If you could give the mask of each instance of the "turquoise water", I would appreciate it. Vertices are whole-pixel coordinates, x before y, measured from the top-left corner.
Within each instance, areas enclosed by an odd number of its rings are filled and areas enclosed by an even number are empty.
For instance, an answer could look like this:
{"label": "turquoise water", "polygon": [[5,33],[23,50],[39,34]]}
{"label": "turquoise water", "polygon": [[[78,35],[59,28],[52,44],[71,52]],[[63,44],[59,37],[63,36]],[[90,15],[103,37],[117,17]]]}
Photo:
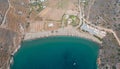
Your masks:
{"label": "turquoise water", "polygon": [[14,55],[14,61],[12,65],[11,64],[11,69],[97,69],[97,65],[96,62],[98,54],[98,52],[99,48],[97,43],[84,39],[76,37],[58,36],[54,37],[52,37],[37,39],[28,41],[24,41],[21,46],[22,46],[18,52]]}

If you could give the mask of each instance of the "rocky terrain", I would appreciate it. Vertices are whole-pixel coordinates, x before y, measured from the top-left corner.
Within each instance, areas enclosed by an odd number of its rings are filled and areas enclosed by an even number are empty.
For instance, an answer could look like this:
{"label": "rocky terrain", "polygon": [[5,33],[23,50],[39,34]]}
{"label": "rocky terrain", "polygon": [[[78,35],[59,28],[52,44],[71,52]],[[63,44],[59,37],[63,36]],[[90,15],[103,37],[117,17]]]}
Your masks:
{"label": "rocky terrain", "polygon": [[[91,23],[97,26],[102,27],[109,29],[112,29],[117,35],[120,40],[120,0],[90,0],[85,6],[85,10],[84,8],[85,13],[85,17],[88,21],[93,22]],[[101,60],[100,69],[110,69],[108,68],[113,69],[117,69],[116,66],[117,63],[120,63],[120,47],[117,42],[115,38],[112,33],[108,33],[106,37],[103,39],[103,43],[101,45],[100,54],[99,58],[100,56]]]}
{"label": "rocky terrain", "polygon": [[114,34],[108,33],[107,35],[103,40],[103,42],[100,47],[99,56],[101,60],[101,64],[99,66],[100,69],[108,67],[108,69],[110,68],[111,69],[116,69],[116,64],[119,63],[120,63],[120,47],[117,42],[114,36],[112,35]]}
{"label": "rocky terrain", "polygon": [[88,18],[86,19],[90,21],[95,25],[103,27],[110,29],[114,29],[112,30],[116,31],[117,34],[120,39],[120,0],[90,0],[86,6],[85,4],[85,17]]}
{"label": "rocky terrain", "polygon": [[8,6],[8,1],[6,0],[0,0],[0,24],[1,24],[3,19],[5,15],[6,10],[7,12]]}
{"label": "rocky terrain", "polygon": [[11,57],[11,53],[13,53],[13,52],[16,48],[18,45],[20,41],[19,34],[17,34],[17,33],[10,30],[0,28],[0,67],[3,69],[7,69],[8,65],[9,67],[9,62]]}
{"label": "rocky terrain", "polygon": [[[12,55],[18,46],[20,45],[22,37],[23,37],[24,33],[23,33],[26,26],[25,23],[27,23],[27,19],[28,11],[29,7],[28,9],[28,0],[12,0],[8,1],[11,3],[9,4],[7,0],[0,0],[0,24],[2,24],[2,22],[5,17],[4,17],[6,13],[6,17],[5,22],[1,27],[0,25],[0,69],[6,69],[8,68],[10,64],[10,60]],[[7,15],[6,12],[8,8],[9,5],[9,9]],[[23,28],[24,26],[24,30]]]}

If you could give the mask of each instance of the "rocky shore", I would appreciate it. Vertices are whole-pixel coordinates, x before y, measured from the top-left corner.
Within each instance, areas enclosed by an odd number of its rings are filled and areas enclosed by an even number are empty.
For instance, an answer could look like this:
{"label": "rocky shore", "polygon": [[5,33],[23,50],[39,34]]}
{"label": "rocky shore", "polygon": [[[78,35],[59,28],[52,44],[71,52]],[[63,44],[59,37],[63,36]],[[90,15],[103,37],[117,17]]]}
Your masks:
{"label": "rocky shore", "polygon": [[9,65],[7,69],[10,69],[10,64],[11,66],[14,62],[14,58],[13,57],[16,52],[20,49],[21,45],[18,45],[16,49],[15,49],[11,55],[9,62]]}

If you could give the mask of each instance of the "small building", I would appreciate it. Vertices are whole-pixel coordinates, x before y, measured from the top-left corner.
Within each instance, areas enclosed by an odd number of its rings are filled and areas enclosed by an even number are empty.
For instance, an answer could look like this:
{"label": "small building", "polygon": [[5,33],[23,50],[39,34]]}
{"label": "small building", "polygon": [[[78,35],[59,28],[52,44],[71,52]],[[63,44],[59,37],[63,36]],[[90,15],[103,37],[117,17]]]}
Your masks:
{"label": "small building", "polygon": [[31,2],[29,3],[40,2],[45,2],[47,0],[28,0]]}
{"label": "small building", "polygon": [[53,27],[55,25],[53,23],[49,23],[48,26],[49,27]]}
{"label": "small building", "polygon": [[39,1],[44,2],[46,0],[41,0]]}
{"label": "small building", "polygon": [[120,69],[120,63],[117,63],[116,65],[116,69]]}
{"label": "small building", "polygon": [[72,19],[69,18],[67,22],[69,24],[73,23],[72,22]]}

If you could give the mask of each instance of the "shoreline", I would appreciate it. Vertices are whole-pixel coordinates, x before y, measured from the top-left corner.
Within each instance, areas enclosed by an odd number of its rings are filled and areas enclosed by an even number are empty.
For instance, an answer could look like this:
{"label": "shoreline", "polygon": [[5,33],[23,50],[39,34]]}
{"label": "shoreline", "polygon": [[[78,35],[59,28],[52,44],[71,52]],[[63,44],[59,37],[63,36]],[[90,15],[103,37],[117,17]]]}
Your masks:
{"label": "shoreline", "polygon": [[16,52],[20,49],[21,45],[18,45],[18,46],[13,52],[10,57],[9,64],[8,68],[6,69],[10,69],[10,68],[14,61],[14,58],[13,58]]}
{"label": "shoreline", "polygon": [[46,31],[31,33],[26,33],[24,37],[23,41],[35,39],[39,38],[43,38],[53,36],[74,36],[87,39],[89,40],[93,40],[91,41],[101,44],[102,42],[98,39],[97,38],[90,34],[85,32],[81,32],[70,26],[69,27],[63,28],[57,29],[59,30],[50,31]]}

